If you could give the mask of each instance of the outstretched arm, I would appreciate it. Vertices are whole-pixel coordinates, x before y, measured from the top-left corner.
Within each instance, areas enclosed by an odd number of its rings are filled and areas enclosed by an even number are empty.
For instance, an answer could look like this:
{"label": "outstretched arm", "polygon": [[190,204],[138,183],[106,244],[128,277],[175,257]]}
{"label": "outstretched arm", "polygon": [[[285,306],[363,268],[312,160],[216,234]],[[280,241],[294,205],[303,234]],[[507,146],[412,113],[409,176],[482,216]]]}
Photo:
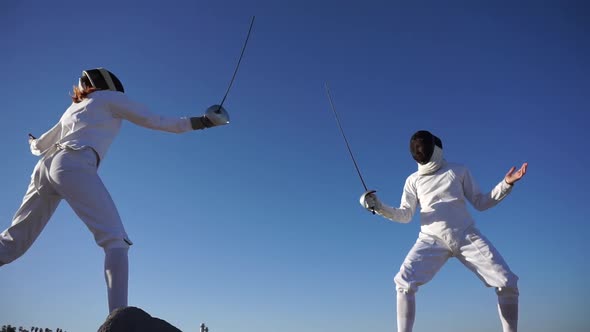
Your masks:
{"label": "outstretched arm", "polygon": [[504,180],[505,180],[507,184],[512,185],[516,182],[520,180],[526,173],[527,168],[529,164],[525,162],[518,171],[515,172],[516,168],[515,166],[511,167],[507,174],[505,176]]}
{"label": "outstretched arm", "polygon": [[209,128],[215,126],[223,125],[229,123],[229,117],[224,109],[218,105],[211,106],[203,116],[190,118],[186,117],[167,117],[151,113],[145,105],[130,100],[127,96],[122,94],[113,96],[114,100],[110,105],[112,113],[116,116],[141,126],[152,129],[176,133],[180,133],[192,130]]}
{"label": "outstretched arm", "polygon": [[176,133],[180,133],[192,130],[190,119],[185,117],[166,117],[151,113],[147,106],[133,101],[123,94],[118,95],[114,95],[111,105],[111,111],[114,116],[127,120],[137,125],[151,129]]}

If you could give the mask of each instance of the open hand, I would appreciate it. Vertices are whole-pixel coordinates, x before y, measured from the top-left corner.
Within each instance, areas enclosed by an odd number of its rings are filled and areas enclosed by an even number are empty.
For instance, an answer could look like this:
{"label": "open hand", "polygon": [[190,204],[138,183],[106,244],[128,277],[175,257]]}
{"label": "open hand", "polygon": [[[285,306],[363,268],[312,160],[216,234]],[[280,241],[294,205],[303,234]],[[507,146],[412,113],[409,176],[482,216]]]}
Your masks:
{"label": "open hand", "polygon": [[529,164],[525,162],[518,171],[515,171],[517,167],[512,167],[505,176],[505,182],[511,185],[520,180],[526,173],[527,168]]}

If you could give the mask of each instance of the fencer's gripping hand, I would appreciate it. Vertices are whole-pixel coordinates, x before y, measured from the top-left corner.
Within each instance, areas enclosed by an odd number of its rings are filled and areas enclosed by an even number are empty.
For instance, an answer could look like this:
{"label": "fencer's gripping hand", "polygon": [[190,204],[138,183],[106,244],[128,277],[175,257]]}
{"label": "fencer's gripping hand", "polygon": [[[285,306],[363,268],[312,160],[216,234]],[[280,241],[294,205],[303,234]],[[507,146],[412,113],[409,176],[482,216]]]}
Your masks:
{"label": "fencer's gripping hand", "polygon": [[209,120],[212,125],[210,126],[216,126],[225,125],[229,123],[229,115],[225,109],[220,105],[211,105],[207,110],[204,116]]}
{"label": "fencer's gripping hand", "polygon": [[198,129],[202,129],[209,128],[216,126],[225,125],[229,123],[229,115],[223,107],[219,105],[213,105],[208,108],[203,116],[199,117],[195,117],[191,118],[191,125],[194,130]]}
{"label": "fencer's gripping hand", "polygon": [[32,142],[32,141],[36,139],[33,135],[29,133],[28,136],[28,140],[29,146]]}
{"label": "fencer's gripping hand", "polygon": [[208,108],[203,116],[197,117],[190,117],[191,125],[194,130],[208,128],[216,126],[225,125],[229,123],[229,115],[223,107],[219,105],[213,105]]}
{"label": "fencer's gripping hand", "polygon": [[361,206],[375,214],[375,211],[379,211],[381,209],[382,205],[382,204],[378,198],[375,190],[368,190],[362,194],[359,201],[360,201]]}

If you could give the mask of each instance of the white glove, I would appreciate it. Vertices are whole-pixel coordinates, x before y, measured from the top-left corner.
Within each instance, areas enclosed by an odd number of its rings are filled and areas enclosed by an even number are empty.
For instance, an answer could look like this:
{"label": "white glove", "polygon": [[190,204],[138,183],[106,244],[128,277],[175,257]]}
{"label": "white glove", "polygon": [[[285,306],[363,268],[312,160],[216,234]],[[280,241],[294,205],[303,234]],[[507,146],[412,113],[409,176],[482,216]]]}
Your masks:
{"label": "white glove", "polygon": [[216,126],[225,125],[229,123],[229,115],[223,107],[219,105],[211,105],[206,111],[204,115],[197,117],[192,117],[190,118],[192,129],[195,130],[209,128]]}
{"label": "white glove", "polygon": [[211,105],[207,110],[204,116],[211,122],[213,127],[214,126],[225,125],[229,123],[229,115],[225,109],[222,106],[218,105]]}
{"label": "white glove", "polygon": [[361,205],[366,209],[374,213],[380,210],[382,206],[382,204],[378,198],[375,190],[369,190],[367,191],[361,195],[360,200],[359,200]]}

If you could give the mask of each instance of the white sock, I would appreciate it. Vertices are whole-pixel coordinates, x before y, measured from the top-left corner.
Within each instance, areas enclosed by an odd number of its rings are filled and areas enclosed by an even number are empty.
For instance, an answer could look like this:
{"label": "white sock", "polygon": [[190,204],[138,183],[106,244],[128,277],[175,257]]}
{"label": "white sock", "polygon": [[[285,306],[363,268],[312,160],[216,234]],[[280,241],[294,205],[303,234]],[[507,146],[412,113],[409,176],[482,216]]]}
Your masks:
{"label": "white sock", "polygon": [[403,291],[397,291],[397,318],[398,332],[411,332],[412,330],[415,318],[415,293],[407,293]]}
{"label": "white sock", "polygon": [[503,330],[503,332],[517,332],[518,314],[518,294],[510,294],[506,295],[498,294],[498,309]]}
{"label": "white sock", "polygon": [[128,248],[115,248],[111,249],[105,249],[105,258],[104,273],[107,286],[109,313],[120,307],[126,307],[128,303]]}

